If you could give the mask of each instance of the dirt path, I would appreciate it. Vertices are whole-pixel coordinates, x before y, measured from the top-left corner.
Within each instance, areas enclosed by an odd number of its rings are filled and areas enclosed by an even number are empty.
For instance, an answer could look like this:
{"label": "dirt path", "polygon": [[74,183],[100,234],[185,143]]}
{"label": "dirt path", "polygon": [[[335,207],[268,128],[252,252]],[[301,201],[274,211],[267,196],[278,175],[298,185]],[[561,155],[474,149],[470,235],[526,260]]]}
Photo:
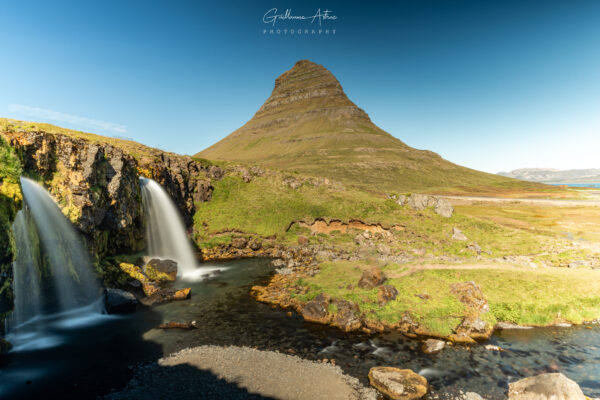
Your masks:
{"label": "dirt path", "polygon": [[528,267],[520,265],[519,266],[508,263],[479,263],[477,264],[426,264],[410,266],[409,268],[400,272],[386,272],[386,276],[390,278],[397,278],[407,276],[422,270],[429,270],[433,269],[437,270],[441,269],[464,270],[498,269],[505,270],[512,270],[535,269],[532,267]]}
{"label": "dirt path", "polygon": [[333,400],[376,399],[376,392],[372,389],[363,387],[356,379],[343,374],[340,368],[332,365],[314,362],[276,352],[264,351],[243,347],[201,346],[183,350],[146,367],[138,367],[133,378],[123,391],[110,394],[104,399],[186,399],[190,398],[215,399],[259,399],[263,398],[284,399],[329,399]]}
{"label": "dirt path", "polygon": [[459,204],[463,204],[478,201],[500,203],[517,203],[537,205],[562,206],[596,206],[600,207],[600,199],[596,198],[585,200],[567,200],[545,199],[529,199],[509,198],[487,197],[463,196],[436,196],[450,200],[453,205]]}

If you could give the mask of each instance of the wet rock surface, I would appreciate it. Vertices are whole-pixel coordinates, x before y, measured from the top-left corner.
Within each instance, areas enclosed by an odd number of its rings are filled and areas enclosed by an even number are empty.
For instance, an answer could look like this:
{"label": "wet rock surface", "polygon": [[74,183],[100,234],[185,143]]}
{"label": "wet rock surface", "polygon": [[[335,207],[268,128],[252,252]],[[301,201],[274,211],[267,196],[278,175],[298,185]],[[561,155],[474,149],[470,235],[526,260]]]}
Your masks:
{"label": "wet rock surface", "polygon": [[153,258],[144,265],[142,269],[143,273],[152,281],[158,282],[165,281],[175,281],[177,274],[177,262],[172,260],[164,259],[159,259]]}
{"label": "wet rock surface", "polygon": [[3,354],[8,353],[12,348],[13,347],[11,343],[4,339],[5,338],[0,337],[0,355]]}
{"label": "wet rock surface", "polygon": [[370,369],[368,376],[371,385],[390,399],[397,400],[405,400],[420,399],[426,395],[428,390],[428,384],[426,378],[423,377],[410,370],[390,367],[375,367]]}
{"label": "wet rock surface", "polygon": [[144,147],[143,155],[135,157],[124,150],[106,143],[59,134],[25,130],[3,132],[10,144],[20,155],[24,170],[41,177],[48,186],[49,191],[61,206],[63,211],[82,233],[86,235],[94,253],[100,256],[122,253],[132,253],[143,249],[144,229],[139,176],[143,175],[157,181],[169,194],[176,204],[188,226],[192,223],[196,203],[210,200],[212,196],[211,179],[221,179],[225,173],[220,168],[201,164],[188,157]]}
{"label": "wet rock surface", "polygon": [[445,342],[440,340],[432,339],[427,339],[427,340],[423,342],[423,344],[421,348],[424,353],[427,354],[436,354],[443,350],[445,346]]}
{"label": "wet rock surface", "polygon": [[110,314],[114,314],[129,313],[136,311],[138,305],[138,301],[133,294],[123,290],[111,288],[107,288],[104,292],[104,297],[105,307],[106,311]]}
{"label": "wet rock surface", "polygon": [[552,400],[556,399],[573,400],[585,400],[586,398],[578,384],[560,373],[547,373],[523,379],[509,385],[508,400]]}

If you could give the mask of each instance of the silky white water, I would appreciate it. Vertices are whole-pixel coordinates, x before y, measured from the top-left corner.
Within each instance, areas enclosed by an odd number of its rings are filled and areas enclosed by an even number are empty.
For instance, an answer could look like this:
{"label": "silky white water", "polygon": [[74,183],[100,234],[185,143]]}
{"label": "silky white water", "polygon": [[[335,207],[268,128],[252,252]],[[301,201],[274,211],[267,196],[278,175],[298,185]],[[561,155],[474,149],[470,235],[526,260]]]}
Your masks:
{"label": "silky white water", "polygon": [[45,347],[55,345],[61,341],[49,332],[59,328],[68,328],[99,318],[103,309],[100,287],[93,274],[93,268],[81,237],[45,189],[34,181],[21,177],[21,185],[24,201],[24,208],[17,214],[13,227],[17,252],[13,267],[15,307],[8,320],[9,339],[15,346],[15,350]]}
{"label": "silky white water", "polygon": [[146,232],[148,255],[152,257],[175,260],[178,264],[178,276],[185,278],[193,278],[207,272],[204,268],[199,268],[192,246],[187,235],[183,220],[174,203],[166,191],[154,180],[140,177],[142,190],[142,194],[146,224]]}

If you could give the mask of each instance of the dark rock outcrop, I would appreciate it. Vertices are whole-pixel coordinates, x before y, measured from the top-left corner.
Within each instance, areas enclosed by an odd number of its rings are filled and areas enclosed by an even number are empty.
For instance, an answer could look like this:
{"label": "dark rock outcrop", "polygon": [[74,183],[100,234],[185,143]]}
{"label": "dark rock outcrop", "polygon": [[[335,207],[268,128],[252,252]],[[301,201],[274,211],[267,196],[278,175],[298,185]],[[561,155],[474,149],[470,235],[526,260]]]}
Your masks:
{"label": "dark rock outcrop", "polygon": [[0,355],[6,353],[12,349],[12,344],[1,337],[0,338]]}
{"label": "dark rock outcrop", "polygon": [[204,165],[187,156],[181,156],[137,145],[136,151],[141,151],[141,156],[125,146],[121,148],[108,143],[72,135],[17,129],[11,130],[10,126],[2,133],[20,157],[24,171],[40,178],[61,207],[63,212],[86,237],[91,251],[99,256],[138,251],[143,248],[144,225],[139,176],[142,175],[155,180],[164,187],[174,201],[188,226],[192,223],[196,203],[211,200],[213,189],[209,179],[221,179],[225,174],[219,167]]}
{"label": "dark rock outcrop", "polygon": [[25,171],[38,176],[45,181],[49,191],[61,207],[63,212],[86,237],[92,252],[100,256],[122,252],[142,250],[144,236],[140,188],[135,159],[114,146],[89,141],[64,135],[57,135],[40,132],[18,131],[20,132],[4,132],[10,143],[17,151]]}
{"label": "dark rock outcrop", "polygon": [[226,173],[217,166],[205,166],[195,161],[189,157],[153,150],[153,157],[141,157],[138,162],[140,170],[147,175],[146,177],[154,179],[168,192],[180,211],[187,226],[193,224],[193,216],[196,210],[196,203],[211,201],[213,188],[208,177],[219,181]]}
{"label": "dark rock outcrop", "polygon": [[138,302],[134,295],[130,293],[123,290],[111,288],[106,288],[104,294],[104,299],[106,312],[110,314],[116,314],[129,313],[134,312],[137,308]]}

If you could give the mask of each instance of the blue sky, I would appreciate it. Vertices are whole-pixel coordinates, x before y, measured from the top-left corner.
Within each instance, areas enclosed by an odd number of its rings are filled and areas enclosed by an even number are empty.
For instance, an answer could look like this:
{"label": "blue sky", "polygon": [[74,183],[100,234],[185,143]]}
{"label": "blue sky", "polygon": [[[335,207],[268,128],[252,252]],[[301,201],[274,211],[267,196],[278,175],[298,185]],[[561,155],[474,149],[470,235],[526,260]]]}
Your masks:
{"label": "blue sky", "polygon": [[[0,116],[45,122],[106,135],[128,137],[148,145],[190,155],[219,140],[249,120],[271,92],[275,78],[301,59],[309,59],[328,67],[340,81],[351,100],[368,113],[376,124],[413,147],[433,150],[455,163],[491,172],[525,167],[600,168],[600,1],[521,0],[517,1],[436,1],[419,0],[392,2],[302,1],[177,2],[67,1],[23,1],[3,2],[0,29]],[[323,21],[322,29],[337,30],[333,35],[264,34],[263,15],[271,8],[307,16],[326,9],[338,19]],[[312,28],[309,21],[277,21],[275,29]]]}

